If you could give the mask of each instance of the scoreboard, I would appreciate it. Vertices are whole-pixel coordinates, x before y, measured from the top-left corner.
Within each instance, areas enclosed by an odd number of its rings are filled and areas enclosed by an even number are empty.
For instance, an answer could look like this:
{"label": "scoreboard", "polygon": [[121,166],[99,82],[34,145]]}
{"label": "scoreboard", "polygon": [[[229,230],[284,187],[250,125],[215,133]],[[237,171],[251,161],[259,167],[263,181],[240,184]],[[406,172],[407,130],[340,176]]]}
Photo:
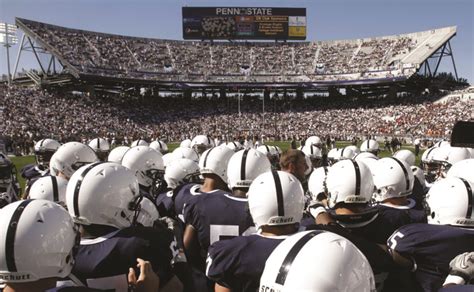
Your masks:
{"label": "scoreboard", "polygon": [[182,7],[183,25],[183,39],[197,39],[201,40],[206,39],[250,39],[273,40],[306,40],[306,8],[282,8],[260,7]]}

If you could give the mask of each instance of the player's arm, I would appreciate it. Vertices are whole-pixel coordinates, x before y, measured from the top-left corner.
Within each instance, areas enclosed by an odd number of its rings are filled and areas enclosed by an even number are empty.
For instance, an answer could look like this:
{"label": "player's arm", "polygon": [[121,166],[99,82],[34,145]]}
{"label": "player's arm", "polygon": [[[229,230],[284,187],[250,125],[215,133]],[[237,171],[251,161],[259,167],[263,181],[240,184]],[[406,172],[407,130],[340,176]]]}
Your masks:
{"label": "player's arm", "polygon": [[214,289],[215,292],[231,292],[231,289],[228,288],[220,285],[217,283],[216,282]]}
{"label": "player's arm", "polygon": [[203,268],[203,264],[200,255],[200,244],[199,244],[197,231],[192,225],[188,224],[185,228],[183,238],[183,243],[186,256],[190,264],[199,268]]}
{"label": "player's arm", "polygon": [[387,241],[387,249],[392,257],[393,261],[399,266],[403,268],[408,269],[412,271],[415,271],[417,267],[416,266],[416,262],[411,258],[403,254],[403,256],[398,250],[400,241],[405,237],[405,235],[399,231],[395,231],[392,235]]}

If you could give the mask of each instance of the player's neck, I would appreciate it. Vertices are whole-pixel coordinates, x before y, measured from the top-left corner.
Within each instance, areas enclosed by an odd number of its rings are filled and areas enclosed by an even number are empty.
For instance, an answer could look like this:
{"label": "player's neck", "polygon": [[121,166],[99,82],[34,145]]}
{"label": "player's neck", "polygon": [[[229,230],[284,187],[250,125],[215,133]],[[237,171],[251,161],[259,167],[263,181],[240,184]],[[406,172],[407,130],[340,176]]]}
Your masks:
{"label": "player's neck", "polygon": [[227,185],[225,185],[222,181],[207,177],[204,181],[202,187],[200,188],[201,192],[210,192],[218,189],[222,190],[226,190],[227,189]]}
{"label": "player's neck", "polygon": [[55,278],[48,278],[46,279],[41,279],[37,281],[25,283],[11,283],[7,284],[3,290],[3,292],[20,292],[24,291],[33,292],[43,292],[50,289],[54,288],[56,285],[57,279]]}
{"label": "player's neck", "polygon": [[261,232],[260,234],[264,236],[276,236],[287,235],[292,234],[298,231],[298,224],[290,224],[288,225],[272,226],[264,225],[266,226],[261,226]]}
{"label": "player's neck", "polygon": [[247,198],[247,193],[248,189],[245,190],[237,188],[234,188],[233,190],[233,194],[231,194],[235,197],[243,198]]}

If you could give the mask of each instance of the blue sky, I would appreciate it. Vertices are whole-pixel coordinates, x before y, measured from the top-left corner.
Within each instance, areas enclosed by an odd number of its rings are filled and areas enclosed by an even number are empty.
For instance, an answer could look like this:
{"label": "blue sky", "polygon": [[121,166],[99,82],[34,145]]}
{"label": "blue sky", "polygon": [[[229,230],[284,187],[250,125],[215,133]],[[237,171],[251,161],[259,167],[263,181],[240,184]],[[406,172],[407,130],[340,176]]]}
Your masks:
{"label": "blue sky", "polygon": [[[238,6],[261,7],[305,7],[307,11],[307,40],[350,39],[364,37],[388,35],[426,30],[446,26],[457,25],[458,33],[451,43],[459,75],[474,83],[474,1],[470,0],[293,0],[282,1],[264,0],[228,0],[224,1],[206,0],[34,0],[0,0],[0,21],[14,23],[14,17],[21,17],[73,28],[135,36],[182,40],[181,6]],[[0,50],[0,75],[7,72],[5,51],[3,46]],[[19,66],[27,68],[33,66],[33,57],[29,56]],[[441,65],[441,71],[451,71],[451,64],[446,58]],[[18,46],[14,46],[10,52],[12,68],[16,57]]]}

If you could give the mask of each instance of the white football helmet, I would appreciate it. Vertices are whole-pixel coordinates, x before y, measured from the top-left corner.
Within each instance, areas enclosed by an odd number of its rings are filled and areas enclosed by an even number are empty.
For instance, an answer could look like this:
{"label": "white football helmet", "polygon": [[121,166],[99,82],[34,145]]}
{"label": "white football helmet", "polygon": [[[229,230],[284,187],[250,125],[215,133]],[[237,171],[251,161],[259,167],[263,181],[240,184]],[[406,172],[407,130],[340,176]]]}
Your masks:
{"label": "white football helmet", "polygon": [[444,178],[451,166],[457,162],[470,158],[470,153],[467,148],[457,147],[445,146],[440,148],[432,155],[432,162],[438,165],[438,168],[440,172],[439,175]]}
{"label": "white football helmet", "polygon": [[50,160],[55,151],[61,146],[61,144],[55,140],[46,138],[39,141],[34,145],[34,149],[36,161],[37,164],[47,166],[48,168]]}
{"label": "white football helmet", "polygon": [[138,215],[136,219],[137,222],[146,227],[153,227],[156,220],[158,220],[160,217],[159,213],[156,206],[151,200],[146,197],[142,197],[140,203],[139,202],[140,208],[140,210]]}
{"label": "white football helmet", "polygon": [[164,170],[164,165],[161,153],[153,149],[148,146],[136,146],[131,148],[124,154],[121,164],[129,169],[133,171],[138,180],[139,184],[145,187],[149,187],[156,184],[158,182],[163,180]]}
{"label": "white football helmet", "polygon": [[328,152],[327,156],[328,164],[331,165],[337,162],[337,158],[339,155],[339,148],[333,148]]}
{"label": "white football helmet", "polygon": [[200,176],[199,165],[195,161],[185,158],[181,158],[173,161],[166,167],[164,178],[167,183],[168,188],[174,189],[181,185],[188,183],[194,182],[199,183],[201,182]]}
{"label": "white football helmet", "polygon": [[458,177],[463,178],[470,181],[470,182],[474,182],[474,158],[470,158],[472,159],[466,159],[455,163],[449,170],[447,174],[447,177]]}
{"label": "white football helmet", "polygon": [[[174,156],[173,152],[169,152],[165,154],[162,157],[165,169],[175,160],[175,156]],[[181,159],[186,159],[184,158],[178,158]]]}
{"label": "white football helmet", "polygon": [[186,139],[181,142],[179,147],[190,148],[191,148],[191,145],[192,141],[190,139]]}
{"label": "white football helmet", "polygon": [[142,139],[138,139],[138,140],[133,141],[130,146],[130,147],[143,146],[149,146],[149,143],[146,141]]}
{"label": "white football helmet", "polygon": [[107,158],[110,151],[110,146],[109,142],[105,139],[101,138],[96,138],[91,140],[88,144],[96,153],[96,154],[101,161],[106,161]]}
{"label": "white football helmet", "polygon": [[138,202],[140,197],[138,181],[133,171],[121,165],[111,162],[98,162],[81,167],[70,179],[67,187],[66,196],[66,202],[69,212],[75,221],[80,224],[85,225],[97,224],[111,226],[121,229],[131,226],[135,221],[140,209]]}
{"label": "white football helmet", "polygon": [[441,140],[437,142],[432,146],[435,147],[439,147],[437,148],[443,147],[450,146],[450,142],[449,141]]}
{"label": "white football helmet", "polygon": [[237,141],[230,141],[232,142],[228,142],[224,145],[227,147],[235,152],[236,152],[242,149],[244,147]]}
{"label": "white football helmet", "polygon": [[44,176],[35,181],[30,188],[29,193],[29,199],[42,199],[54,202],[61,202],[65,203],[66,199],[65,200],[66,194],[66,190],[68,182],[67,180],[61,177],[53,176]]}
{"label": "white football helmet", "polygon": [[303,215],[304,205],[304,195],[302,186],[298,179],[290,173],[279,171],[270,171],[262,174],[255,178],[251,185],[247,194],[250,213],[254,221],[256,227],[259,228],[264,225],[282,225],[299,223]]}
{"label": "white football helmet", "polygon": [[363,152],[369,152],[374,154],[377,155],[379,151],[379,145],[377,141],[370,139],[363,141],[360,147],[360,151]]}
{"label": "white football helmet", "polygon": [[375,187],[375,191],[373,197],[375,201],[382,202],[386,199],[404,197],[409,195],[413,192],[414,179],[414,175],[409,165],[405,161],[392,157],[386,157],[377,161],[374,166],[372,174]]}
{"label": "white football helmet", "polygon": [[80,237],[71,217],[65,209],[53,202],[44,200],[25,200],[12,203],[2,209],[0,213],[0,221],[4,223],[0,227],[0,244],[4,247],[0,249],[0,276],[3,283],[11,283],[32,282],[47,278],[63,278],[69,275],[74,264],[74,258],[79,242]]}
{"label": "white football helmet", "polygon": [[428,219],[428,223],[435,224],[462,226],[470,227],[474,227],[474,210],[473,206],[474,198],[473,191],[474,187],[474,183],[468,181],[462,178],[451,177],[437,181],[432,186],[426,196]]}
{"label": "white football helmet", "polygon": [[296,233],[283,241],[275,248],[267,260],[260,281],[259,291],[279,291],[283,292],[304,291],[315,291],[319,292],[328,291],[348,292],[353,291],[359,291],[370,292],[375,291],[375,280],[370,264],[362,252],[348,240],[341,236],[334,233],[318,230]]}
{"label": "white football helmet", "polygon": [[328,204],[331,209],[339,203],[368,203],[372,196],[374,189],[372,174],[369,168],[363,163],[351,160],[343,160],[333,164],[329,170],[326,182],[327,182],[328,194]]}
{"label": "white football helmet", "polygon": [[425,177],[426,181],[430,183],[434,182],[437,178],[439,170],[439,165],[433,161],[433,158],[437,151],[440,151],[441,148],[437,147],[433,147],[426,149],[423,153],[421,159],[421,165],[424,172]]}
{"label": "white football helmet", "polygon": [[304,144],[306,145],[302,147],[301,151],[303,152],[310,158],[311,162],[311,168],[315,168],[320,166],[322,162],[322,153],[321,149],[316,146],[308,144]]}
{"label": "white football helmet", "polygon": [[411,151],[406,149],[402,149],[397,151],[393,154],[393,157],[397,158],[397,159],[405,161],[408,165],[412,166],[415,165],[415,161],[416,159],[415,154]]}
{"label": "white football helmet", "polygon": [[347,146],[344,148],[351,149],[354,154],[355,152],[355,156],[356,155],[360,153],[360,149],[355,145],[351,145]]}
{"label": "white football helmet", "polygon": [[198,135],[194,137],[191,142],[191,148],[192,148],[200,155],[205,151],[210,148],[214,146],[214,144],[211,138],[207,136],[203,135]]}
{"label": "white football helmet", "polygon": [[160,140],[156,140],[156,141],[151,142],[149,146],[154,149],[158,151],[162,154],[166,154],[168,151],[168,147],[166,143]]}
{"label": "white football helmet", "polygon": [[178,147],[171,153],[173,153],[174,159],[178,159],[185,158],[190,159],[196,162],[200,161],[199,160],[199,156],[197,152],[193,149],[192,148]]}
{"label": "white football helmet", "polygon": [[319,201],[322,199],[326,198],[328,193],[326,179],[327,181],[327,175],[330,167],[323,166],[323,167],[316,168],[311,174],[311,175],[308,181],[308,186],[309,192],[313,201]]}
{"label": "white football helmet", "polygon": [[319,148],[321,148],[323,143],[322,144],[322,140],[317,136],[311,136],[307,138],[305,142],[305,146],[313,145]]}
{"label": "white football helmet", "polygon": [[110,152],[107,160],[110,162],[115,162],[120,164],[124,155],[130,148],[131,147],[125,146],[119,146],[114,148],[110,151]]}
{"label": "white football helmet", "polygon": [[253,149],[246,149],[237,152],[233,154],[228,163],[227,170],[228,182],[230,189],[237,188],[249,188],[253,180],[258,176],[263,173],[271,170],[271,165],[269,161],[265,155],[260,152]]}
{"label": "white football helmet", "polygon": [[87,145],[83,144],[79,142],[68,142],[59,147],[57,151],[52,155],[50,162],[50,167],[51,175],[57,176],[60,172],[68,178],[72,176],[75,171],[84,165],[98,161],[98,158],[94,151]]}
{"label": "white football helmet", "polygon": [[227,166],[230,159],[234,153],[232,150],[226,147],[214,147],[205,151],[201,156],[199,162],[200,173],[204,175],[205,174],[214,174],[221,178],[223,182],[227,183]]}
{"label": "white football helmet", "polygon": [[353,159],[357,154],[354,150],[353,146],[348,146],[346,147],[341,149],[340,152],[338,152],[339,155],[338,160],[351,159]]}

